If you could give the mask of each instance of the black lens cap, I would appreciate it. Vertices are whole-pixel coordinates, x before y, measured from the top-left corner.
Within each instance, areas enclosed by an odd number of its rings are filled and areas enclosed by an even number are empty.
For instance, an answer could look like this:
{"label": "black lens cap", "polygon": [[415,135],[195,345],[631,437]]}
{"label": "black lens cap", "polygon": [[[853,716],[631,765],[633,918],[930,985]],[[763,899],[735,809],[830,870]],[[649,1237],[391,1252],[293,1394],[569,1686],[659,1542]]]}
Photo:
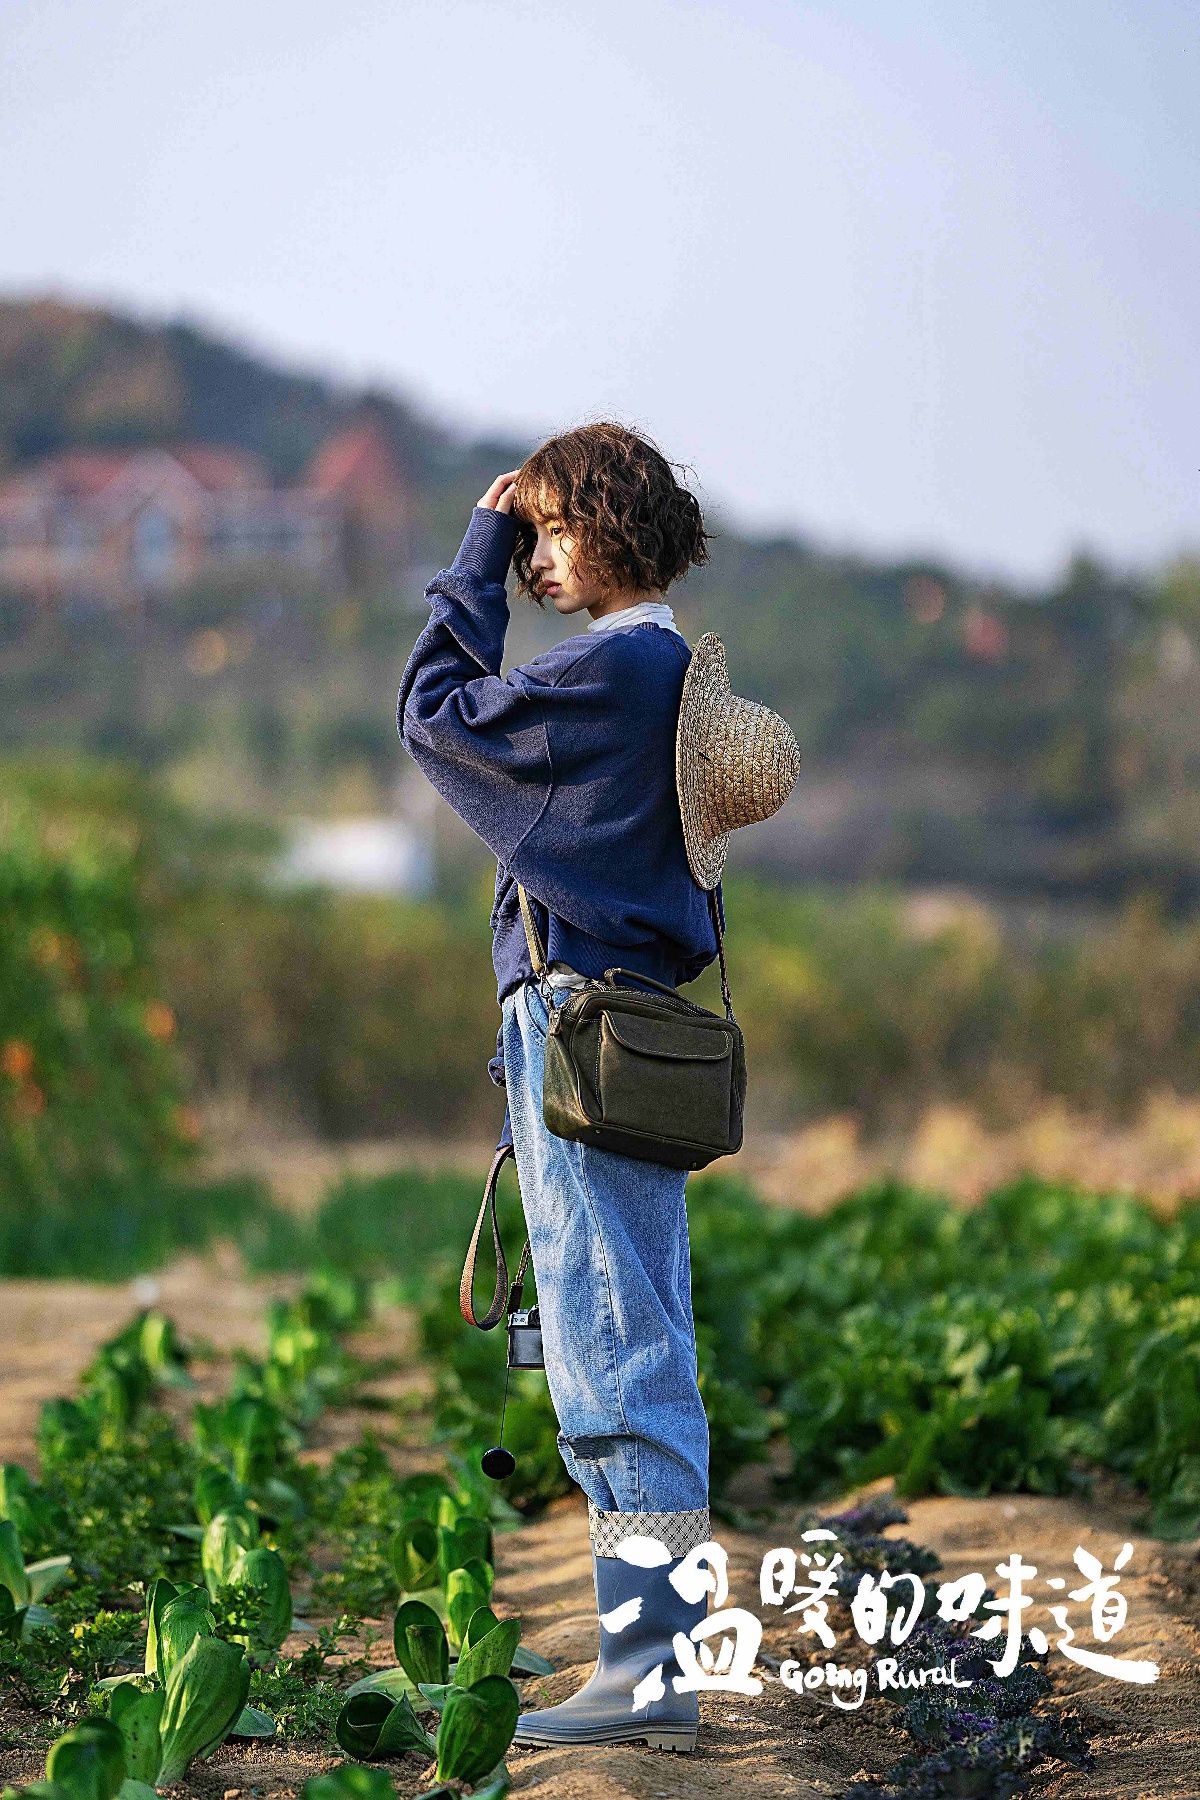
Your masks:
{"label": "black lens cap", "polygon": [[481,1459],[481,1468],[486,1475],[494,1479],[503,1479],[512,1473],[515,1467],[515,1459],[511,1452],[500,1446],[494,1446],[485,1451]]}

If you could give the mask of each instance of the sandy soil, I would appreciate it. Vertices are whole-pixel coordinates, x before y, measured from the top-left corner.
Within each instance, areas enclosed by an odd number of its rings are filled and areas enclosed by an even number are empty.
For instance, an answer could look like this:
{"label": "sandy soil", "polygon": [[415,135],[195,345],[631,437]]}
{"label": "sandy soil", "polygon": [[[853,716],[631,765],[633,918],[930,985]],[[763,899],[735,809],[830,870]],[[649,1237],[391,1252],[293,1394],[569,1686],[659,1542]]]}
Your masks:
{"label": "sandy soil", "polygon": [[[1200,1782],[1200,1545],[1166,1546],[1129,1529],[1137,1502],[1107,1482],[1091,1502],[1018,1496],[973,1500],[930,1498],[911,1503],[903,1534],[939,1551],[947,1578],[976,1570],[994,1580],[995,1563],[1017,1548],[1039,1570],[1029,1621],[1046,1627],[1060,1695],[1083,1710],[1094,1737],[1098,1768],[1091,1775],[1045,1771],[1031,1791],[1052,1800],[1197,1800]],[[680,1759],[638,1748],[512,1751],[513,1791],[534,1800],[699,1800],[735,1792],[776,1800],[835,1795],[858,1773],[881,1772],[909,1748],[885,1700],[870,1696],[860,1712],[843,1713],[818,1697],[794,1695],[764,1660],[761,1696],[703,1695],[701,1737],[695,1756]],[[0,1283],[0,1458],[35,1466],[31,1436],[42,1399],[71,1391],[80,1370],[102,1340],[123,1324],[137,1304],[152,1301],[171,1313],[185,1334],[262,1352],[264,1300],[291,1290],[293,1281],[245,1282],[231,1255],[181,1259],[155,1281],[106,1289],[73,1282]],[[524,1688],[532,1704],[552,1703],[574,1691],[593,1666],[596,1636],[585,1509],[576,1496],[556,1504],[539,1522],[497,1539],[498,1608],[524,1617],[526,1642],[555,1661],[557,1673]],[[1046,1576],[1080,1582],[1071,1554],[1080,1544],[1109,1566],[1126,1540],[1135,1548],[1121,1580],[1129,1605],[1128,1621],[1109,1647],[1115,1655],[1153,1658],[1162,1670],[1157,1683],[1135,1687],[1077,1668],[1054,1647],[1059,1635],[1044,1607]],[[183,1791],[211,1800],[246,1794],[276,1800],[296,1794],[305,1777],[335,1766],[338,1758],[318,1750],[260,1747],[222,1751]],[[718,1524],[716,1534],[730,1555],[731,1600],[762,1614],[756,1581],[762,1554],[781,1544],[800,1548],[796,1512],[780,1508],[759,1528],[743,1532]],[[411,1323],[397,1313],[354,1340],[363,1354],[402,1356],[408,1366],[376,1385],[379,1393],[410,1391],[429,1379],[412,1362]],[[320,1459],[384,1416],[350,1411],[320,1420],[311,1453]],[[804,1656],[814,1645],[768,1611],[763,1648],[768,1657]],[[0,1776],[16,1782],[42,1774],[41,1756],[0,1751]],[[427,1772],[415,1755],[391,1766],[402,1794],[417,1794]],[[222,1360],[198,1369],[205,1393],[220,1392],[227,1376]],[[396,1466],[431,1466],[432,1454],[400,1450]],[[856,1639],[839,1633],[837,1659],[855,1661]],[[1085,1609],[1075,1606],[1070,1614],[1082,1641],[1090,1642]],[[387,1643],[376,1646],[376,1661],[390,1661]]]}

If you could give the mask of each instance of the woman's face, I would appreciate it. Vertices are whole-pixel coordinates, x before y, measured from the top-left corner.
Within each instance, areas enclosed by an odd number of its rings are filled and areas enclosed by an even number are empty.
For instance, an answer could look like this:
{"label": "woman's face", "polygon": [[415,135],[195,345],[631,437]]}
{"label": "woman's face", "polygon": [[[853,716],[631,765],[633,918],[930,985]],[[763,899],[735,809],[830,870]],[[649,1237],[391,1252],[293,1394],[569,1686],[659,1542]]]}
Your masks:
{"label": "woman's face", "polygon": [[564,520],[551,516],[545,520],[533,520],[538,537],[529,562],[539,597],[550,599],[558,613],[565,616],[587,609],[594,620],[623,609],[639,599],[659,596],[604,588],[589,578],[576,556],[577,547]]}
{"label": "woman's face", "polygon": [[550,600],[561,615],[571,614],[596,604],[601,598],[577,566],[576,544],[563,520],[553,517],[534,521],[537,537],[530,564],[539,597]]}

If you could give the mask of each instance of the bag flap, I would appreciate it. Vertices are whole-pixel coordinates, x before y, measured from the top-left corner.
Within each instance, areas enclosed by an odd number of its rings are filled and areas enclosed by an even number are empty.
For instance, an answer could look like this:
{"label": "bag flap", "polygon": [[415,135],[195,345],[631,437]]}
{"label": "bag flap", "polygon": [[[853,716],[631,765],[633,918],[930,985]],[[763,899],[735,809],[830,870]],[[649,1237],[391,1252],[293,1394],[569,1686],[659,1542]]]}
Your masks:
{"label": "bag flap", "polygon": [[623,1047],[639,1054],[678,1060],[717,1060],[730,1056],[732,1043],[724,1032],[703,1028],[689,1027],[685,1019],[653,1017],[627,1012],[606,1011],[602,1017],[602,1025]]}

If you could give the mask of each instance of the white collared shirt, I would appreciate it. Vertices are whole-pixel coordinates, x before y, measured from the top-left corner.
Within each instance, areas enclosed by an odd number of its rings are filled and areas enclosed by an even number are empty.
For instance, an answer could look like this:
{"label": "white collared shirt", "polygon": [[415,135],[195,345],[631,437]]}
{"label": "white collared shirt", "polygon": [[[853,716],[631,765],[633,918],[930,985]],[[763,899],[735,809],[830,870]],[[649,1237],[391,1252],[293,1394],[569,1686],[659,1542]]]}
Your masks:
{"label": "white collared shirt", "polygon": [[672,607],[664,601],[643,601],[588,622],[587,631],[630,628],[646,621],[671,629],[678,629],[675,625]]}

